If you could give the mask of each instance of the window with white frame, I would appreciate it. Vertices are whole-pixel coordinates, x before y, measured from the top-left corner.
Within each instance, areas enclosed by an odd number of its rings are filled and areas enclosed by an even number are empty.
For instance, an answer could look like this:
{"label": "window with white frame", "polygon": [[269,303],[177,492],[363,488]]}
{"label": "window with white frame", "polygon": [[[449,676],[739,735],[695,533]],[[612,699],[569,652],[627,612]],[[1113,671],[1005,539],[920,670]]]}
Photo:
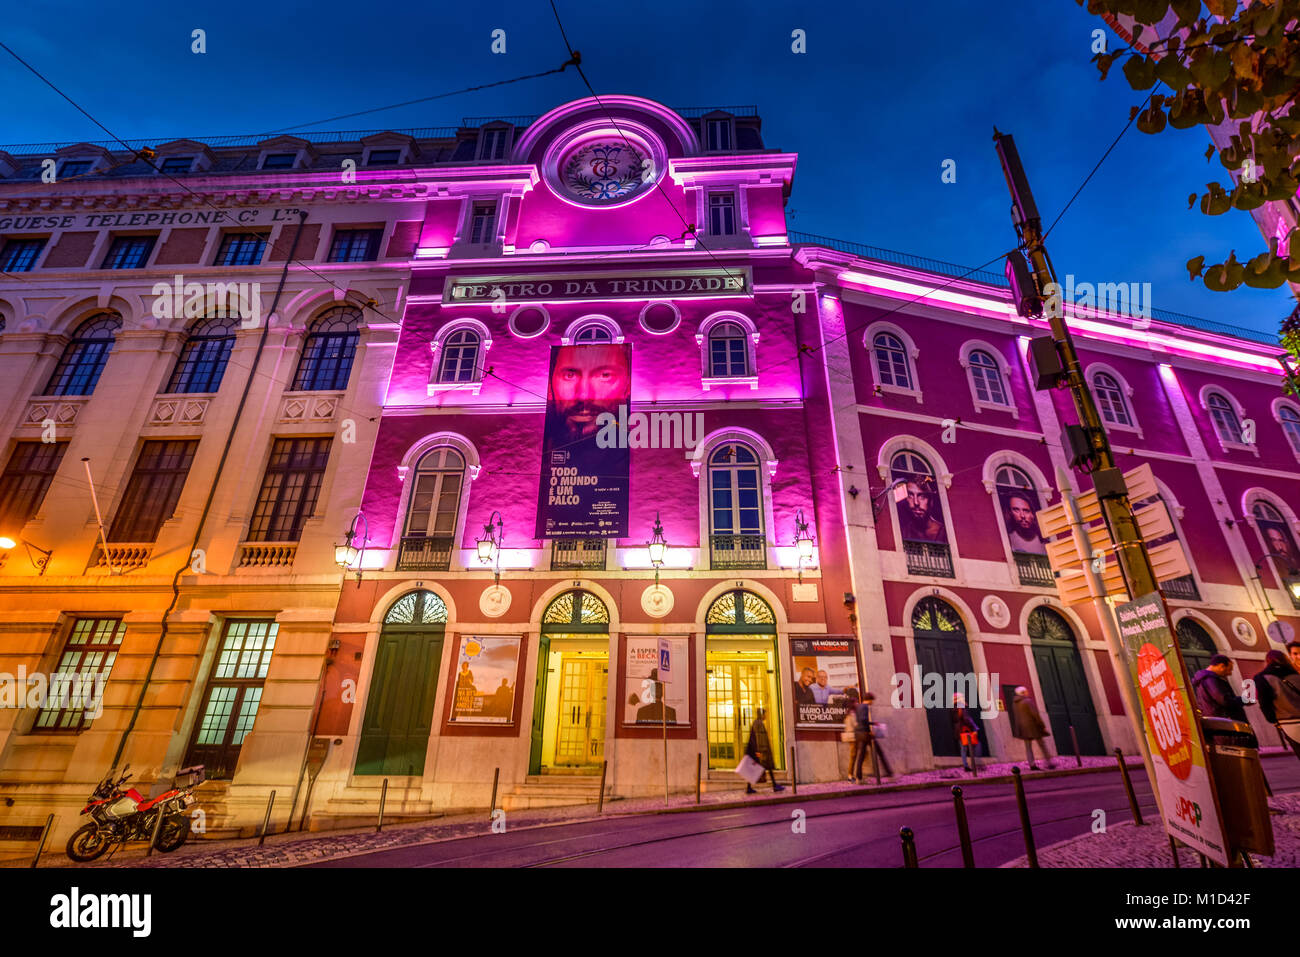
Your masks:
{"label": "window with white frame", "polygon": [[494,238],[496,217],[496,202],[476,202],[472,205],[469,239],[469,243],[478,245],[492,242]]}
{"label": "window with white frame", "polygon": [[736,234],[735,201],[735,194],[731,192],[709,193],[709,233],[716,236]]}
{"label": "window with white frame", "polygon": [[1223,394],[1216,392],[1210,392],[1206,397],[1206,407],[1209,412],[1217,434],[1222,443],[1244,444],[1244,438],[1240,421],[1232,404]]}
{"label": "window with white frame", "polygon": [[724,117],[706,120],[706,147],[708,151],[726,151],[732,149],[731,128],[732,122],[730,118]]}
{"label": "window with white frame", "polygon": [[455,530],[465,469],[464,459],[457,450],[448,446],[441,446],[423,454],[413,473],[413,481],[403,537],[419,536],[453,538]]}
{"label": "window with white frame", "polygon": [[1112,375],[1101,371],[1094,373],[1092,385],[1098,409],[1104,421],[1113,425],[1131,427],[1133,423],[1122,386]]}
{"label": "window with white frame", "polygon": [[715,324],[710,330],[708,336],[709,349],[708,360],[709,376],[713,378],[743,377],[749,375],[748,347],[745,330],[736,322],[725,321]]}
{"label": "window with white frame", "polygon": [[1289,443],[1296,454],[1300,456],[1300,412],[1288,405],[1278,405],[1278,420]]}
{"label": "window with white frame", "polygon": [[438,379],[439,383],[455,383],[472,382],[477,379],[478,362],[481,346],[480,336],[474,330],[462,329],[452,333],[443,344]]}
{"label": "window with white frame", "polygon": [[873,347],[875,366],[880,384],[911,390],[914,386],[907,349],[904,343],[898,336],[885,332],[880,332],[873,338]]}
{"label": "window with white frame", "polygon": [[762,568],[766,566],[766,556],[763,523],[763,503],[759,457],[750,446],[740,443],[729,443],[718,446],[710,455],[708,462],[708,474],[711,568]]}
{"label": "window with white frame", "polygon": [[603,343],[612,343],[613,337],[609,331],[604,326],[593,323],[582,327],[575,333],[572,341],[576,344]]}
{"label": "window with white frame", "polygon": [[1009,404],[1000,366],[991,354],[983,350],[973,350],[968,357],[969,370],[976,397],[981,402],[1004,406]]}

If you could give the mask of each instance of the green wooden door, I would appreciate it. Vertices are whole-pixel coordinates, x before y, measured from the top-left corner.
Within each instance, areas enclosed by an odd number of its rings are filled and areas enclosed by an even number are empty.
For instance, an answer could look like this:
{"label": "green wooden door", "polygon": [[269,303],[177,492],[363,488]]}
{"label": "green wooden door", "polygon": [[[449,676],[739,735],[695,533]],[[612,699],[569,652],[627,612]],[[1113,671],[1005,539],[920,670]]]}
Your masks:
{"label": "green wooden door", "polygon": [[440,627],[435,629],[385,629],[381,635],[359,742],[356,771],[360,775],[422,775],[430,736],[444,633]]}
{"label": "green wooden door", "polygon": [[543,632],[540,637],[537,655],[537,672],[535,688],[534,709],[531,730],[531,740],[529,773],[535,775],[540,773],[542,758],[549,654],[550,636]]}
{"label": "green wooden door", "polygon": [[1066,757],[1074,752],[1069,728],[1074,727],[1081,755],[1102,755],[1107,753],[1080,654],[1072,632],[1065,620],[1053,610],[1041,606],[1031,611],[1028,627],[1032,653],[1043,696],[1041,711],[1045,712],[1058,753]]}

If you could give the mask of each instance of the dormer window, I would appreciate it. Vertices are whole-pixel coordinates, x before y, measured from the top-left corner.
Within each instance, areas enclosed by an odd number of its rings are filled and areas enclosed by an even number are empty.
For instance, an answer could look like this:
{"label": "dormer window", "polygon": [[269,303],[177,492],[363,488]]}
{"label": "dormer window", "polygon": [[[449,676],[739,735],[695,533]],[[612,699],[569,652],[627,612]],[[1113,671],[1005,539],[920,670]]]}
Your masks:
{"label": "dormer window", "polygon": [[160,173],[166,175],[187,174],[192,170],[194,159],[192,156],[165,157],[160,167]]}
{"label": "dormer window", "polygon": [[721,151],[728,151],[732,149],[732,120],[729,116],[719,118],[705,120],[706,148],[709,152]]}
{"label": "dormer window", "polygon": [[64,179],[83,175],[89,172],[94,164],[94,160],[66,160],[60,165],[57,176]]}
{"label": "dormer window", "polygon": [[505,155],[506,143],[509,130],[505,127],[489,127],[481,130],[479,140],[479,160],[498,160],[503,159]]}
{"label": "dormer window", "polygon": [[469,243],[477,245],[490,243],[494,240],[496,213],[496,204],[492,202],[475,202],[472,209],[470,226]]}
{"label": "dormer window", "polygon": [[261,169],[266,170],[281,170],[294,168],[297,156],[295,153],[268,153],[263,159]]}
{"label": "dormer window", "polygon": [[709,233],[715,236],[728,235],[734,235],[736,231],[735,224],[735,194],[731,192],[721,192],[709,194]]}
{"label": "dormer window", "polygon": [[368,154],[366,161],[366,167],[380,166],[395,165],[399,163],[401,159],[401,149],[380,149],[378,150],[371,150]]}

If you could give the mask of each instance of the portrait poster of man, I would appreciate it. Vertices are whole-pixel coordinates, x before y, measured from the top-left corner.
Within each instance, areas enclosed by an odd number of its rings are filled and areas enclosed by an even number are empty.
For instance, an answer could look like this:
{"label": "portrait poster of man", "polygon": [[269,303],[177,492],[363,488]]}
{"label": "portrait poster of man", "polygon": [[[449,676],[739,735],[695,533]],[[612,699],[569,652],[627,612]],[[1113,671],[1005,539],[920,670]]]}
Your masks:
{"label": "portrait poster of man", "polygon": [[451,721],[459,723],[506,724],[512,720],[521,639],[517,636],[503,637],[465,636],[461,646],[457,671],[454,681],[454,696]]}
{"label": "portrait poster of man", "polygon": [[1256,524],[1269,552],[1282,557],[1278,561],[1287,565],[1282,574],[1289,574],[1291,569],[1300,569],[1300,553],[1290,530],[1285,523],[1274,519],[1267,519],[1256,516]]}
{"label": "portrait poster of man", "polygon": [[664,708],[666,704],[666,724],[684,726],[689,724],[688,640],[684,638],[670,638],[672,668],[664,678],[659,673],[659,637],[644,638],[628,637],[627,642],[626,681],[623,721],[625,725],[661,725],[665,722]]}
{"label": "portrait poster of man", "polygon": [[597,440],[600,416],[608,414],[618,418],[620,407],[629,405],[631,384],[630,344],[592,343],[552,347],[535,535],[539,538],[603,538],[628,536],[630,449],[601,447]]}
{"label": "portrait poster of man", "polygon": [[860,683],[855,641],[849,638],[791,639],[792,668],[796,726],[808,728],[823,728],[841,725],[850,705],[851,698],[860,694]]}
{"label": "portrait poster of man", "polygon": [[999,485],[997,491],[1001,508],[1002,518],[1013,553],[1046,554],[1046,545],[1042,538],[1037,517],[1039,502],[1037,491],[1033,489],[1025,489]]}
{"label": "portrait poster of man", "polygon": [[933,477],[925,473],[895,471],[894,480],[904,482],[903,491],[897,502],[897,511],[902,539],[908,541],[947,543],[947,532],[938,489]]}

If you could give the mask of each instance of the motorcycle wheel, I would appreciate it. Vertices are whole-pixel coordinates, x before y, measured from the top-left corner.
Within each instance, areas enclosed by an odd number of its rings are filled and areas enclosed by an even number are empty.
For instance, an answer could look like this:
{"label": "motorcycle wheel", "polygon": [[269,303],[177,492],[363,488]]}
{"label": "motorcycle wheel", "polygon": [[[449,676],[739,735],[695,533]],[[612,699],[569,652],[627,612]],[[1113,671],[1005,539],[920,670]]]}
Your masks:
{"label": "motorcycle wheel", "polygon": [[80,828],[69,838],[65,850],[68,857],[76,862],[87,862],[92,861],[103,855],[111,845],[111,841],[102,833],[97,825],[93,823],[87,823]]}
{"label": "motorcycle wheel", "polygon": [[185,815],[174,815],[164,820],[160,829],[156,845],[157,849],[163,852],[170,852],[176,850],[186,843],[190,830],[190,818]]}

